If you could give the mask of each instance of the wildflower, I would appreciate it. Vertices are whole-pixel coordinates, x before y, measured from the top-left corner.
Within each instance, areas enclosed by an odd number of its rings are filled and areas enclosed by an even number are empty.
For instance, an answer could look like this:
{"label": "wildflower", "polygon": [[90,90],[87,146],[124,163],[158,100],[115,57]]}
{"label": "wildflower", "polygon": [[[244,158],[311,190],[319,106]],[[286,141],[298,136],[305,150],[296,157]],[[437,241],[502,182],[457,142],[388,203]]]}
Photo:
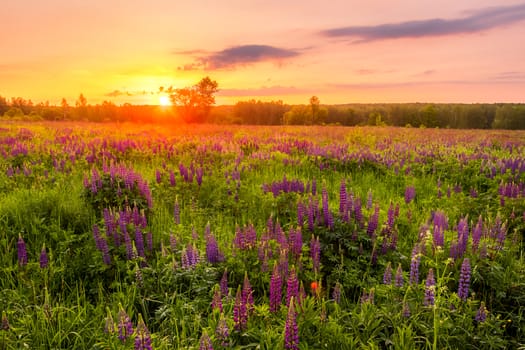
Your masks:
{"label": "wildflower", "polygon": [[297,223],[299,227],[302,227],[304,222],[304,218],[306,209],[304,203],[301,201],[299,201],[297,205]]}
{"label": "wildflower", "polygon": [[299,335],[297,322],[294,302],[293,297],[290,301],[285,327],[284,346],[285,350],[299,350]]}
{"label": "wildflower", "polygon": [[282,300],[282,280],[277,263],[275,263],[274,266],[270,281],[270,288],[269,292],[270,304],[270,312],[274,313],[278,311],[280,307]]}
{"label": "wildflower", "polygon": [[17,249],[18,261],[20,266],[24,266],[27,265],[28,261],[26,246],[26,244],[24,240],[20,234],[18,240],[17,245]]}
{"label": "wildflower", "polygon": [[425,285],[425,294],[423,304],[425,306],[430,306],[434,305],[434,301],[435,295],[434,296],[435,286],[435,282],[434,273],[432,268],[431,267],[428,273]]}
{"label": "wildflower", "polygon": [[211,304],[213,310],[217,310],[220,312],[224,311],[223,310],[222,299],[221,295],[220,288],[215,288]]}
{"label": "wildflower", "polygon": [[464,301],[466,301],[468,297],[469,291],[471,273],[471,269],[470,262],[468,258],[464,258],[461,268],[460,275],[458,293],[459,298]]}
{"label": "wildflower", "polygon": [[151,336],[149,331],[142,318],[142,314],[139,314],[139,320],[137,326],[135,339],[134,346],[134,350],[152,350],[151,340]]}
{"label": "wildflower", "polygon": [[213,348],[211,340],[209,336],[206,331],[204,331],[200,339],[200,341],[199,350],[213,350]]}
{"label": "wildflower", "polygon": [[416,188],[412,185],[408,186],[407,186],[405,190],[405,203],[408,204],[414,199],[416,194],[415,189]]}
{"label": "wildflower", "polygon": [[485,303],[482,301],[478,310],[477,311],[475,318],[476,321],[480,323],[481,323],[485,322],[487,315],[487,310],[485,306]]}
{"label": "wildflower", "polygon": [[40,262],[40,267],[43,269],[47,268],[49,263],[49,261],[45,245],[43,245],[40,256],[39,260]]}
{"label": "wildflower", "polygon": [[299,282],[297,276],[296,271],[294,266],[292,266],[291,270],[290,270],[287,282],[287,288],[286,305],[289,306],[290,304],[291,299],[295,297],[297,300],[297,298],[299,294]]}
{"label": "wildflower", "polygon": [[338,282],[337,282],[334,287],[334,288],[332,292],[332,297],[336,304],[340,304],[341,296],[341,284]]}
{"label": "wildflower", "polygon": [[225,269],[222,276],[219,284],[220,288],[221,295],[226,296],[228,296],[229,291],[228,286],[228,274],[226,269]]}
{"label": "wildflower", "polygon": [[230,346],[229,345],[228,341],[229,335],[229,329],[228,325],[224,316],[225,315],[221,313],[215,332],[216,338],[221,341],[221,346],[226,347]]}
{"label": "wildflower", "polygon": [[212,234],[208,234],[206,238],[206,253],[207,261],[212,264],[220,262],[223,260],[223,256],[219,250],[218,244],[216,239]]}
{"label": "wildflower", "polygon": [[328,197],[328,193],[326,188],[322,188],[322,203],[324,220],[325,226],[329,228],[329,229],[333,228],[334,223],[332,215],[329,209]]}
{"label": "wildflower", "polygon": [[119,321],[118,326],[118,331],[119,335],[118,338],[123,342],[125,342],[133,333],[133,327],[130,318],[126,312],[123,308],[122,305],[119,305],[119,310],[118,317]]}
{"label": "wildflower", "polygon": [[242,299],[248,313],[249,313],[254,310],[253,309],[254,305],[253,292],[251,285],[246,272],[245,273],[242,291]]}
{"label": "wildflower", "polygon": [[243,300],[241,291],[240,286],[237,291],[235,300],[233,308],[233,312],[234,326],[237,331],[241,331],[247,328],[247,320],[248,318],[246,305]]}
{"label": "wildflower", "polygon": [[321,249],[320,245],[319,236],[316,237],[312,235],[312,237],[310,243],[310,253],[312,261],[314,274],[315,273],[319,273],[320,269],[320,257],[321,253],[320,249]]}
{"label": "wildflower", "polygon": [[142,232],[139,227],[136,227],[135,234],[135,243],[137,250],[138,256],[143,257],[145,257],[144,248],[144,238]]}
{"label": "wildflower", "polygon": [[413,248],[410,270],[410,284],[418,284],[419,280],[419,267],[421,258],[418,252],[418,250],[417,246]]}
{"label": "wildflower", "polygon": [[403,302],[402,315],[402,316],[406,318],[410,317],[411,313],[409,305],[407,302]]}
{"label": "wildflower", "polygon": [[347,201],[347,197],[346,184],[344,179],[341,180],[340,189],[340,198],[339,213],[341,216],[343,221],[346,222],[348,221]]}
{"label": "wildflower", "polygon": [[6,331],[8,331],[10,329],[10,325],[5,311],[3,311],[2,314],[1,326],[0,329]]}
{"label": "wildflower", "polygon": [[389,261],[385,269],[385,271],[383,277],[383,283],[387,285],[390,285],[392,282],[392,269],[391,264]]}
{"label": "wildflower", "polygon": [[401,264],[398,264],[395,277],[395,287],[399,287],[397,288],[403,287],[404,283],[404,281],[402,269]]}
{"label": "wildflower", "polygon": [[374,207],[374,212],[370,217],[368,224],[367,231],[368,236],[372,238],[378,226],[379,212],[379,207],[376,203],[375,209]]}

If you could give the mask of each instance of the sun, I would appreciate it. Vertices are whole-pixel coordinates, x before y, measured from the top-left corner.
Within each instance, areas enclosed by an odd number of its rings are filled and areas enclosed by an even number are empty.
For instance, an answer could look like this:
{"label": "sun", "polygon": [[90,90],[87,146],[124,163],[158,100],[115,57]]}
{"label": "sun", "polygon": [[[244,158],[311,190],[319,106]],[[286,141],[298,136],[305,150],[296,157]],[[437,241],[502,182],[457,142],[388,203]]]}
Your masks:
{"label": "sun", "polygon": [[169,97],[167,96],[160,96],[159,99],[159,105],[164,106],[171,106],[171,101]]}

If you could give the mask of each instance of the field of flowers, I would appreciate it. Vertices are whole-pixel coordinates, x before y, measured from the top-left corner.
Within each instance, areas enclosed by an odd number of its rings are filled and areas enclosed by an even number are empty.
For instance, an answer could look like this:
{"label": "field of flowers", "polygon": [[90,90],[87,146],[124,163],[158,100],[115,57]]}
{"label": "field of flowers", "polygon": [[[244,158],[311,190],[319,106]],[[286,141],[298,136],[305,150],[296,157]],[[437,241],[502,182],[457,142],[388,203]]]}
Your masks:
{"label": "field of flowers", "polygon": [[0,349],[489,349],[525,349],[525,132],[387,128],[297,127],[155,126],[39,123],[0,126]]}

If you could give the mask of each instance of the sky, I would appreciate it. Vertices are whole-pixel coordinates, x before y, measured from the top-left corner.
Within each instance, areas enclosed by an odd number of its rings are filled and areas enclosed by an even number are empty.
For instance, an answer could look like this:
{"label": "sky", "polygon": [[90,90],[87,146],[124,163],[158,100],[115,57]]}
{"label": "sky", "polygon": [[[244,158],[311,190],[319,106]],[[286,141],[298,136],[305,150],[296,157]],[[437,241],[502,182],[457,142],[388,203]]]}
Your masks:
{"label": "sky", "polygon": [[525,0],[400,0],[396,1],[354,0],[312,1],[308,0],[224,0],[220,1],[138,0],[3,0],[0,13],[0,96],[29,98],[35,103],[48,101],[58,105],[63,97],[73,106],[81,92],[92,105],[107,100],[115,103],[159,104],[160,87],[180,88],[190,86],[207,76],[218,82],[217,104],[230,104],[251,99],[267,101],[278,100],[293,104],[306,103],[315,94],[323,104],[421,102],[458,103],[525,102]]}

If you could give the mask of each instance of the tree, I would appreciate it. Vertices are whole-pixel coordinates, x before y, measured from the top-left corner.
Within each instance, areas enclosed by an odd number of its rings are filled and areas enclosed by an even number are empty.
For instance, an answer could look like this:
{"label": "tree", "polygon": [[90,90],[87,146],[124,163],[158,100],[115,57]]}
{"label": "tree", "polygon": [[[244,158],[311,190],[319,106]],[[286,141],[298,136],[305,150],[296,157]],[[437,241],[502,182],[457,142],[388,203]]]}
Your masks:
{"label": "tree", "polygon": [[76,102],[76,110],[78,117],[79,120],[83,120],[87,119],[88,114],[87,105],[87,100],[81,92]]}
{"label": "tree", "polygon": [[320,101],[318,97],[316,96],[312,96],[309,101],[310,102],[311,112],[312,121],[308,124],[316,124],[318,120],[319,111],[320,107]]}
{"label": "tree", "polygon": [[183,118],[187,122],[204,122],[208,116],[211,109],[211,106],[215,104],[215,99],[214,95],[218,90],[218,84],[216,81],[212,81],[209,77],[205,77],[194,86],[185,88],[175,89],[171,87],[166,90],[162,87],[158,90],[168,92],[173,105],[179,108]]}

